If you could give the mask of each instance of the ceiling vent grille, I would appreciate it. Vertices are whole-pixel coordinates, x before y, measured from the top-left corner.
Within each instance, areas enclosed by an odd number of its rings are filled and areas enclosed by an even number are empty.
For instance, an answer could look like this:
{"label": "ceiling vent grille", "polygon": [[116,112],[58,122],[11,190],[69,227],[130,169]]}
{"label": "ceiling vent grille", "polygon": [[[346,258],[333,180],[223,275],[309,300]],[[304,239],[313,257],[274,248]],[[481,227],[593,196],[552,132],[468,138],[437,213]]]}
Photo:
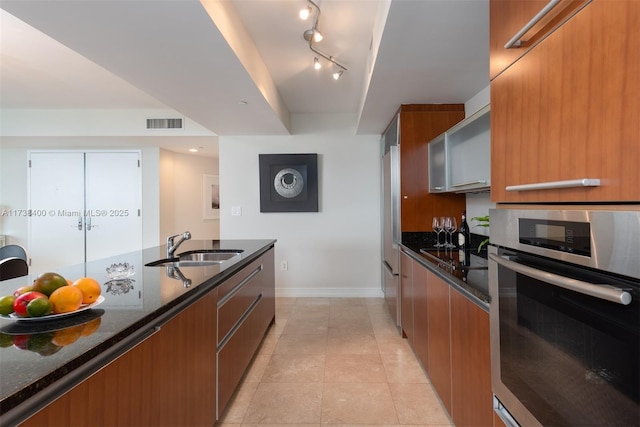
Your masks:
{"label": "ceiling vent grille", "polygon": [[183,129],[183,118],[150,118],[146,120],[146,129]]}

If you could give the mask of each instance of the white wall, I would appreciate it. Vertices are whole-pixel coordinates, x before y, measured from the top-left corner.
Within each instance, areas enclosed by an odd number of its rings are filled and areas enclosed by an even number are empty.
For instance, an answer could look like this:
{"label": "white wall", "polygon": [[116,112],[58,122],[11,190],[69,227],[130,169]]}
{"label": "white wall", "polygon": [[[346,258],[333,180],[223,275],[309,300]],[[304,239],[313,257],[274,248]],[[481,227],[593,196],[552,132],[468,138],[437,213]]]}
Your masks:
{"label": "white wall", "polygon": [[[276,238],[276,291],[278,296],[382,296],[380,264],[381,243],[380,206],[380,164],[379,135],[356,136],[348,116],[337,115],[292,115],[293,136],[265,136],[219,137],[220,155],[221,213],[220,234],[223,239],[241,239]],[[258,154],[318,153],[319,213],[260,213]],[[241,207],[242,216],[231,216],[231,207]],[[280,268],[282,260],[288,261],[288,270],[283,272]]]}
{"label": "white wall", "polygon": [[218,158],[202,157],[197,157],[164,150],[160,150],[160,177],[161,181],[160,218],[160,235],[165,237],[186,231],[190,231],[193,239],[220,239],[219,219],[203,219],[203,175],[218,175]]}
{"label": "white wall", "polygon": [[[7,148],[3,145],[0,167],[0,212],[5,209],[28,209],[28,153],[32,148],[28,137],[20,138],[4,138],[4,142],[11,140],[9,145],[17,148]],[[160,242],[158,213],[160,189],[159,185],[158,148],[141,148],[142,166],[142,207],[143,247],[157,246]],[[0,215],[0,229],[7,237],[7,244],[19,244],[25,246],[28,250],[28,218],[24,216],[18,216]],[[37,149],[42,149],[42,138],[38,139]],[[15,141],[20,140],[20,145]]]}
{"label": "white wall", "polygon": [[[187,230],[191,231],[194,239],[219,239],[219,220],[202,220],[202,174],[218,174],[217,158],[193,156],[162,150],[163,157],[158,147],[137,147],[142,154],[142,247],[150,247],[165,243],[166,236]],[[28,154],[31,149],[42,149],[47,146],[45,137],[34,138],[36,142],[30,144],[31,137],[2,137],[11,143],[2,146],[0,161],[0,211],[12,209],[28,209]],[[0,233],[7,236],[7,244],[20,244],[28,249],[28,218],[24,216],[0,215]],[[99,137],[84,137],[89,151],[101,145]],[[51,149],[61,149],[58,137],[52,137]],[[122,137],[122,146],[126,145],[127,137]],[[71,150],[82,150],[76,146]],[[106,145],[103,149],[109,149],[110,145]],[[137,149],[133,145],[129,149]]]}

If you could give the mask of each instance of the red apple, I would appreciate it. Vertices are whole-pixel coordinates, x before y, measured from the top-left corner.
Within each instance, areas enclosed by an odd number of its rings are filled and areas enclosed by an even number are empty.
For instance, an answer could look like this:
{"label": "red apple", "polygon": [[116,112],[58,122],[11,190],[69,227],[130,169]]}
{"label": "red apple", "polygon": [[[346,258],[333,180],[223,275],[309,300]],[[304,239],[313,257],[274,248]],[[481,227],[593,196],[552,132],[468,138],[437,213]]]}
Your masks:
{"label": "red apple", "polygon": [[43,298],[41,297],[48,298],[44,294],[34,291],[30,291],[25,293],[18,296],[15,301],[13,307],[15,314],[21,317],[29,317],[27,310],[27,306],[29,302],[37,298]]}
{"label": "red apple", "polygon": [[28,350],[28,343],[30,335],[17,335],[13,336],[13,344],[16,348],[24,350]]}

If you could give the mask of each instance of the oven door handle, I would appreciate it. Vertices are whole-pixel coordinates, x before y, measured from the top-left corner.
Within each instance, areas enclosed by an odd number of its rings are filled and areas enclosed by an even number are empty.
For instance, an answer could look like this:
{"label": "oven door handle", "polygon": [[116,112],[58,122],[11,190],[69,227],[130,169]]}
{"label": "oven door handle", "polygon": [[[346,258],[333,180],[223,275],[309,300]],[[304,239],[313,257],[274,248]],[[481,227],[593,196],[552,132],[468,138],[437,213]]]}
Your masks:
{"label": "oven door handle", "polygon": [[536,269],[504,258],[495,254],[489,254],[490,259],[500,265],[511,270],[550,284],[587,295],[601,299],[614,302],[623,305],[627,305],[631,303],[632,297],[628,292],[610,285],[602,284],[597,285],[548,272]]}

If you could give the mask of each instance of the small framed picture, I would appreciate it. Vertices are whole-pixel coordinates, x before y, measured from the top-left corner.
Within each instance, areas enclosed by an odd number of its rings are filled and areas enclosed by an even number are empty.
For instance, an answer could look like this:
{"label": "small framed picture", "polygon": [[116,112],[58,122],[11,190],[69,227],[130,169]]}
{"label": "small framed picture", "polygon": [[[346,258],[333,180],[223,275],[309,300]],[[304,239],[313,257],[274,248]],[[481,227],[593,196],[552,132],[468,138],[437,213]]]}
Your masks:
{"label": "small framed picture", "polygon": [[219,187],[219,179],[218,175],[203,175],[203,219],[207,220],[210,219],[219,219],[220,215],[219,212],[220,208]]}
{"label": "small framed picture", "polygon": [[260,212],[318,212],[318,187],[317,154],[259,154],[260,190]]}

